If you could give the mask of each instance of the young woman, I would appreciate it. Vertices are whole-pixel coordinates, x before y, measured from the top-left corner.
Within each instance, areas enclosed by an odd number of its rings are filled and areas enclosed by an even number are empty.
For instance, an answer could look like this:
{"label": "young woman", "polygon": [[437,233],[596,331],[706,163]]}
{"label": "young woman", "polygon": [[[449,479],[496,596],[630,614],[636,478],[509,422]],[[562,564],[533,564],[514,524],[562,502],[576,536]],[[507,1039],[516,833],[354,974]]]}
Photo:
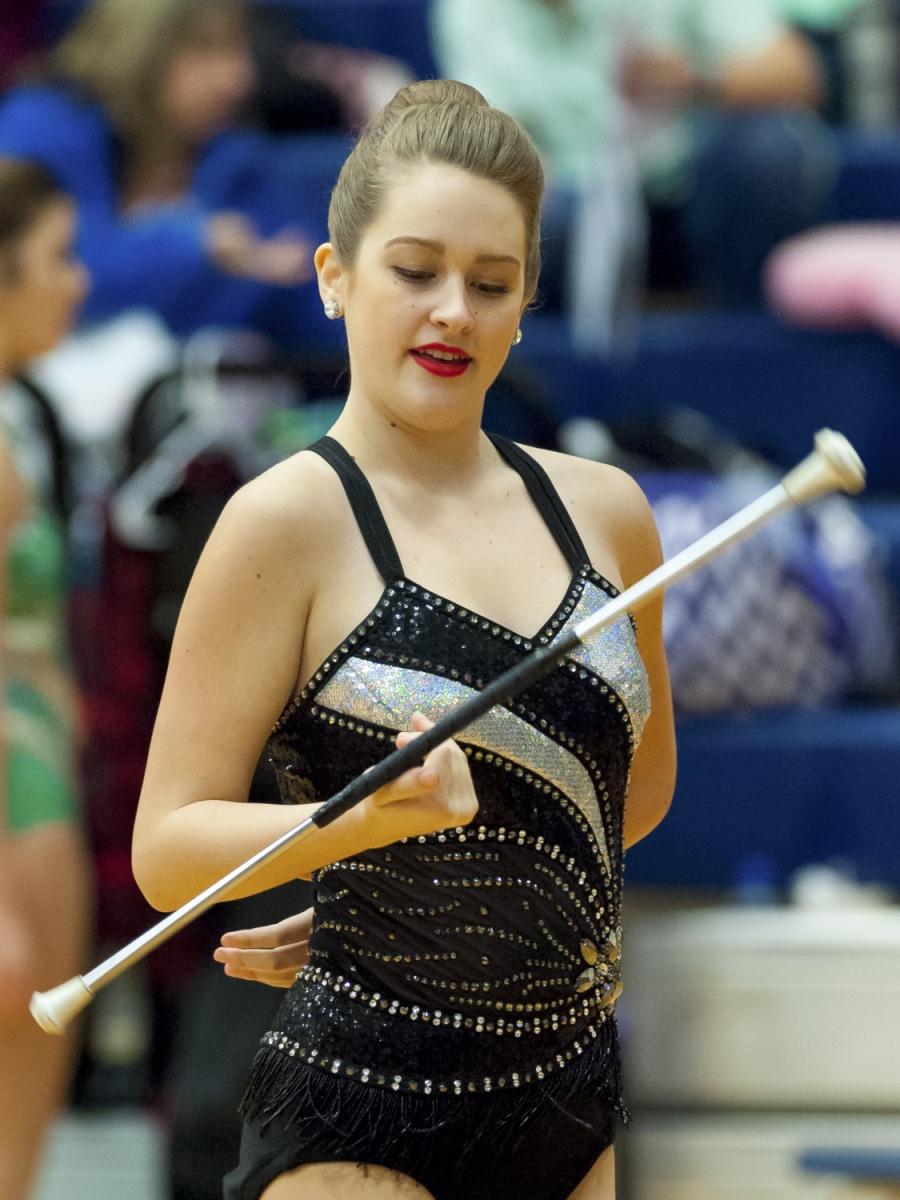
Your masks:
{"label": "young woman", "polygon": [[[61,655],[63,622],[60,531],[17,466],[19,446],[0,437],[0,589],[5,617],[1,667],[3,678],[0,742],[5,759],[0,776],[0,1195],[11,1200],[26,1200],[47,1124],[64,1096],[73,1038],[48,1038],[37,1029],[27,1010],[31,991],[45,988],[58,974],[81,969],[87,935],[89,900],[86,860],[78,829],[73,788],[75,703]],[[72,255],[75,208],[42,167],[0,160],[0,370],[5,378],[54,346],[69,329],[86,291],[86,273]]]}
{"label": "young woman", "polygon": [[95,281],[84,315],[98,321],[135,307],[153,308],[178,335],[206,326],[252,326],[302,337],[305,326],[323,326],[312,281],[312,245],[297,232],[310,224],[311,198],[275,140],[234,126],[256,83],[243,0],[91,0],[54,52],[48,81],[13,91],[0,106],[0,153],[44,163],[78,202],[80,211],[79,249]]}
{"label": "young woman", "polygon": [[[331,241],[316,252],[320,291],[328,315],[345,319],[353,373],[349,399],[329,438],[256,479],[230,502],[197,567],[176,634],[135,830],[134,866],[145,895],[159,908],[173,908],[291,826],[315,805],[490,679],[657,565],[661,554],[648,506],[631,480],[613,469],[489,438],[479,427],[485,392],[505,362],[538,278],[541,169],[532,144],[517,124],[464,85],[439,81],[406,87],[365,132],[341,172],[330,206]],[[662,819],[675,774],[672,723],[658,606],[642,614],[639,636],[624,618],[544,681],[488,716],[248,883],[248,892],[312,873],[316,900],[308,958],[257,1058],[246,1101],[242,1162],[225,1186],[230,1200],[400,1196],[606,1200],[613,1196],[612,1142],[621,1105],[613,1004],[618,994],[622,850]],[[307,917],[268,935],[281,949],[222,950],[232,974],[278,976],[279,958],[301,963]],[[271,762],[285,806],[242,804],[262,750]]]}

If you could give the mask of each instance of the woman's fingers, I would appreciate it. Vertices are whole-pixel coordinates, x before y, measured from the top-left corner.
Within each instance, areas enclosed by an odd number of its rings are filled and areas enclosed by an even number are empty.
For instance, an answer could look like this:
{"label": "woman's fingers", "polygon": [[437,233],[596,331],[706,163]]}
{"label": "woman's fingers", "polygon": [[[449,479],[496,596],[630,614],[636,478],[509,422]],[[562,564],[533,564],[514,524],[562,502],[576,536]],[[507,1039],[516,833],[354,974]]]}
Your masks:
{"label": "woman's fingers", "polygon": [[246,930],[232,931],[222,935],[221,946],[214,951],[214,959],[223,965],[225,973],[230,977],[263,983],[269,986],[289,988],[309,958],[308,941],[311,931],[313,908],[298,912],[275,924]]}
{"label": "woman's fingers", "polygon": [[214,953],[215,960],[223,964],[225,973],[230,977],[265,983],[270,986],[290,987],[298,973],[308,960],[308,943],[303,941],[288,945],[283,945],[274,950],[258,949],[242,949],[220,947]]}
{"label": "woman's fingers", "polygon": [[416,797],[432,791],[438,786],[439,776],[432,766],[427,765],[411,769],[395,780],[387,784],[371,795],[371,800],[376,807],[380,807]]}
{"label": "woman's fingers", "polygon": [[298,914],[294,914],[275,924],[246,930],[232,931],[222,935],[221,942],[222,946],[240,949],[268,949],[307,940],[311,929],[313,910],[310,908]]}
{"label": "woman's fingers", "polygon": [[[423,808],[419,815],[413,819],[414,827],[424,820],[422,832],[470,822],[477,811],[477,804],[466,758],[462,750],[452,739],[448,739],[429,753],[420,767],[412,768],[397,780],[373,794],[371,801],[377,809],[406,800],[421,800]],[[413,728],[397,735],[396,742],[399,747],[410,745],[420,734],[434,727],[434,722],[417,711],[411,721]]]}
{"label": "woman's fingers", "polygon": [[222,947],[217,948],[214,952],[214,959],[224,965],[255,971],[280,971],[294,967],[298,962],[302,963],[308,955],[308,942],[303,941],[270,950],[264,949],[238,949]]}

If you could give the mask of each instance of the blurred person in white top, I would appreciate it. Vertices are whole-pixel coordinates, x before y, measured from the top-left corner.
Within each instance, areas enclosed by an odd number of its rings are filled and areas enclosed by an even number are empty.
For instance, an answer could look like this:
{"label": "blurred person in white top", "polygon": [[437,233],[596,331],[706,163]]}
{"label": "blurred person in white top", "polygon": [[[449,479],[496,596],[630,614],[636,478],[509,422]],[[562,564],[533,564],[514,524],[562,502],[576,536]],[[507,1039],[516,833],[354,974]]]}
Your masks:
{"label": "blurred person in white top", "polygon": [[760,266],[771,245],[816,221],[833,179],[828,135],[813,113],[822,93],[818,62],[808,42],[781,20],[773,0],[490,0],[433,0],[434,48],[442,73],[471,84],[518,119],[534,138],[558,195],[576,196],[569,253],[568,306],[585,343],[602,323],[597,284],[584,288],[584,263],[606,258],[607,301],[629,285],[622,271],[639,272],[642,198],[665,230],[682,241],[691,281],[718,304],[748,306],[758,302]]}

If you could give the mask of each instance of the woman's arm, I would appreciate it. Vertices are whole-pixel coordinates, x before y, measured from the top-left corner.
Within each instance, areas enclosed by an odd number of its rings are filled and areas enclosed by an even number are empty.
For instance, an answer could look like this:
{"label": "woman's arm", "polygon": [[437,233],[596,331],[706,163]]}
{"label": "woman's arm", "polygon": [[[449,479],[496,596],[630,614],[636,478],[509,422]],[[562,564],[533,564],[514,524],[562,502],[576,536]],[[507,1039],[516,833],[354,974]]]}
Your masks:
{"label": "woman's arm", "polygon": [[[641,608],[636,616],[638,646],[650,681],[651,711],[632,763],[626,807],[624,836],[626,848],[642,839],[658,825],[668,811],[674,790],[676,770],[676,749],[671,691],[662,635],[663,598],[659,598]],[[650,506],[638,485],[628,475],[607,467],[604,487],[610,542],[620,567],[623,583],[626,588],[639,581],[662,563],[663,557],[658,534]]]}
{"label": "woman's arm", "polygon": [[[272,470],[237,494],[227,506],[199,562],[184,603],[173,644],[166,682],[156,721],[135,828],[133,852],[134,875],[149,901],[160,909],[174,909],[311,814],[316,806],[246,805],[253,770],[272,727],[295,690],[307,617],[319,579],[340,538],[328,508],[294,462]],[[424,765],[409,772],[257,874],[233,895],[253,894],[370,847],[468,822],[478,810],[464,754],[450,742],[429,755]]]}
{"label": "woman's arm", "polygon": [[[641,489],[630,476],[613,467],[546,451],[532,451],[547,469],[568,506],[595,566],[613,582],[627,588],[646,576],[662,562],[662,551],[652,511]],[[670,684],[662,637],[663,602],[661,598],[642,607],[636,615],[639,650],[649,677],[652,708],[632,763],[625,815],[625,845],[630,846],[648,834],[666,815],[674,789],[676,766],[675,736]]]}

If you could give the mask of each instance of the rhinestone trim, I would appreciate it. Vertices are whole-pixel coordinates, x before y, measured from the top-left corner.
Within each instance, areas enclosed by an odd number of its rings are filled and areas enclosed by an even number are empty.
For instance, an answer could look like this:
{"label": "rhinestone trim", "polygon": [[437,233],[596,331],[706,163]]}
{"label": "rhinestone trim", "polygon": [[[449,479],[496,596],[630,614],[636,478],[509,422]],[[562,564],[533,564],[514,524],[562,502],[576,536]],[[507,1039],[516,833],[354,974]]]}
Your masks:
{"label": "rhinestone trim", "polygon": [[[324,1070],[397,1091],[457,1095],[518,1087],[535,1082],[575,1061],[596,1039],[614,1010],[615,1000],[607,1000],[603,1007],[588,1000],[584,1002],[585,1014],[592,1020],[575,1039],[560,1046],[556,1054],[542,1062],[524,1064],[499,1075],[467,1079],[437,1076],[430,1078],[411,1076],[363,1066],[329,1054],[317,1046],[306,1046],[282,1031],[268,1031],[262,1039],[261,1045]],[[428,1010],[384,997],[379,992],[367,992],[352,980],[314,967],[306,967],[297,977],[345,996],[363,1005],[416,1021],[454,1028],[519,1037],[540,1030],[528,1029],[528,1021],[506,1022],[503,1030],[483,1018],[473,1018],[462,1014]],[[555,1029],[568,1022],[562,1019],[547,1027]]]}

